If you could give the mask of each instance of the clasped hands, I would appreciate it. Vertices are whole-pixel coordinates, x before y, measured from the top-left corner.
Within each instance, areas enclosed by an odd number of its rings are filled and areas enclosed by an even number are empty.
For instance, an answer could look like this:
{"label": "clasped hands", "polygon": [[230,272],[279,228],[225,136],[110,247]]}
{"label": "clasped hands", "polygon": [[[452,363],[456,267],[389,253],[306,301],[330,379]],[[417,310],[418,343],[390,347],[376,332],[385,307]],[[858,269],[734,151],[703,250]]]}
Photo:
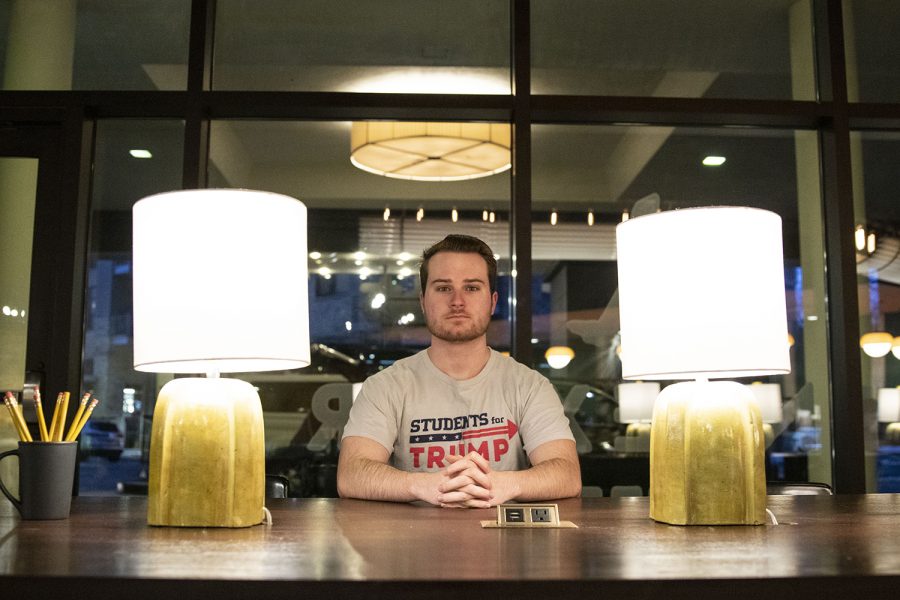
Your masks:
{"label": "clasped hands", "polygon": [[436,503],[442,507],[453,508],[488,508],[509,500],[511,496],[508,478],[510,473],[492,470],[488,461],[479,452],[471,452],[465,456],[449,455],[445,457],[450,466],[438,473],[440,477],[437,487]]}

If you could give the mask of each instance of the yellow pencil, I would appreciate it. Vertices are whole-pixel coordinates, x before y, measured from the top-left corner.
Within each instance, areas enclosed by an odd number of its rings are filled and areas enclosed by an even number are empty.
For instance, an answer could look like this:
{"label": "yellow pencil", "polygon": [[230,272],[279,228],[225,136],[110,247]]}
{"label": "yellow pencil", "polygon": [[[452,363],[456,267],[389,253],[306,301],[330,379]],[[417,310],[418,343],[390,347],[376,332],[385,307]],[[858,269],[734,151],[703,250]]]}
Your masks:
{"label": "yellow pencil", "polygon": [[76,413],[72,421],[68,432],[65,437],[66,442],[71,437],[77,426],[84,412],[93,391],[89,391],[83,395]]}
{"label": "yellow pencil", "polygon": [[8,394],[4,396],[4,402],[10,414],[12,422],[20,438],[24,441],[24,436],[15,413],[15,411],[9,401]]}
{"label": "yellow pencil", "polygon": [[58,425],[55,430],[55,435],[52,441],[56,441],[60,442],[63,441],[63,437],[70,393],[68,392],[63,392],[62,402],[60,408],[58,420]]}
{"label": "yellow pencil", "polygon": [[85,425],[91,414],[99,402],[100,399],[94,398],[78,423],[74,432],[70,431],[66,437],[66,441],[75,441],[75,440]]}
{"label": "yellow pencil", "polygon": [[18,409],[18,404],[15,398],[11,393],[7,392],[4,401],[10,411],[21,440],[29,442],[33,441],[24,419]]}
{"label": "yellow pencil", "polygon": [[37,415],[41,441],[49,441],[49,432],[48,432],[42,406],[39,386],[35,386],[34,394],[35,404],[35,408]]}
{"label": "yellow pencil", "polygon": [[58,393],[51,420],[51,424],[49,433],[49,437],[48,441],[54,441],[56,436],[57,425],[58,421],[59,411],[63,395],[63,392]]}

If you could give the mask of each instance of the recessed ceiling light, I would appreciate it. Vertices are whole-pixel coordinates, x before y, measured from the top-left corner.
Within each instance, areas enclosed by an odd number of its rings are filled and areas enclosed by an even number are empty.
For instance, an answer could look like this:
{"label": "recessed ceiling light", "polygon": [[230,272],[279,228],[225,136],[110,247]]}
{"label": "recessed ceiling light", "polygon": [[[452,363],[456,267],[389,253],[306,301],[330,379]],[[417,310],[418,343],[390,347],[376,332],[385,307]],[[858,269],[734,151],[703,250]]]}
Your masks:
{"label": "recessed ceiling light", "polygon": [[722,156],[717,156],[711,155],[705,157],[702,162],[703,165],[708,166],[720,166],[726,162],[726,158]]}
{"label": "recessed ceiling light", "polygon": [[143,149],[132,149],[128,151],[130,155],[135,158],[146,159],[152,158],[152,154],[149,150]]}

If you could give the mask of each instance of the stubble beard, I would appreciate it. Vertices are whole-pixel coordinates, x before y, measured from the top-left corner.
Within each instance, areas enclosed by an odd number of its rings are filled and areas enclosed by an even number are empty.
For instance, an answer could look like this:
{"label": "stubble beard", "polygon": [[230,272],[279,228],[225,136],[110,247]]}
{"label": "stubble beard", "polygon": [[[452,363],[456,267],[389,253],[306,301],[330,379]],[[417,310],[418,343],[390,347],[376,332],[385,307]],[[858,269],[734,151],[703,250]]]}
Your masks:
{"label": "stubble beard", "polygon": [[448,342],[455,343],[459,343],[472,341],[486,335],[490,319],[485,319],[483,324],[474,319],[470,319],[469,325],[465,327],[456,327],[454,328],[446,327],[436,320],[431,318],[426,313],[426,324],[427,328],[433,337]]}

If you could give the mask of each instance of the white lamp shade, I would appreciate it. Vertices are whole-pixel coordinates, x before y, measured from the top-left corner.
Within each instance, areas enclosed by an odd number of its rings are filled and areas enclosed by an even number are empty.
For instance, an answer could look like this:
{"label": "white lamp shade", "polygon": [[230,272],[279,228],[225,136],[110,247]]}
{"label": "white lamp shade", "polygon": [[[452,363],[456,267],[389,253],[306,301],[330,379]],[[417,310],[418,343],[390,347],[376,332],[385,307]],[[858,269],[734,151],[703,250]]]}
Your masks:
{"label": "white lamp shade", "polygon": [[877,401],[878,421],[887,423],[900,422],[900,388],[881,388],[878,392]]}
{"label": "white lamp shade", "polygon": [[134,368],[139,371],[183,373],[226,372],[246,372],[300,368],[310,363],[307,284],[307,250],[306,207],[296,199],[277,194],[247,190],[180,190],[151,196],[138,201],[133,208],[133,252]]}
{"label": "white lamp shade", "polygon": [[617,226],[617,242],[623,377],[627,379],[653,379],[725,378],[789,373],[790,365],[784,285],[781,218],[772,212],[746,207],[713,207],[670,211],[633,218]]}
{"label": "white lamp shade", "polygon": [[652,418],[654,403],[660,392],[660,384],[656,382],[631,382],[619,384],[617,390],[619,409],[619,422],[627,423],[650,422]]}
{"label": "white lamp shade", "polygon": [[783,414],[781,390],[780,384],[774,383],[756,383],[747,386],[753,395],[759,408],[763,422],[768,423],[781,423],[783,420]]}

